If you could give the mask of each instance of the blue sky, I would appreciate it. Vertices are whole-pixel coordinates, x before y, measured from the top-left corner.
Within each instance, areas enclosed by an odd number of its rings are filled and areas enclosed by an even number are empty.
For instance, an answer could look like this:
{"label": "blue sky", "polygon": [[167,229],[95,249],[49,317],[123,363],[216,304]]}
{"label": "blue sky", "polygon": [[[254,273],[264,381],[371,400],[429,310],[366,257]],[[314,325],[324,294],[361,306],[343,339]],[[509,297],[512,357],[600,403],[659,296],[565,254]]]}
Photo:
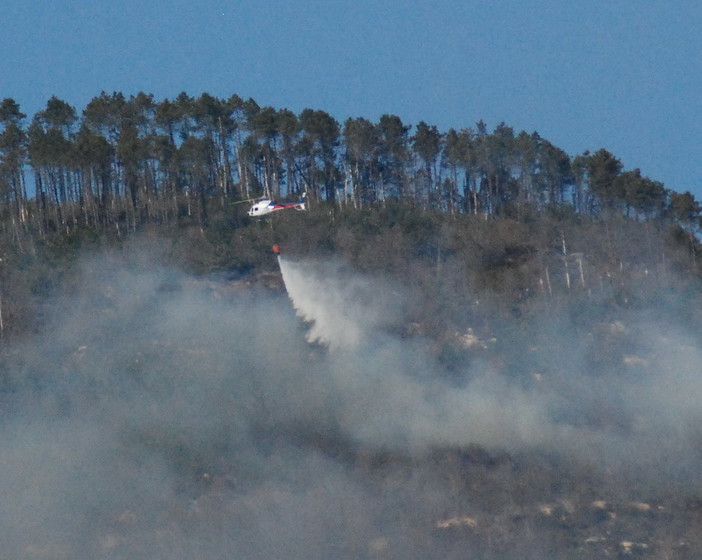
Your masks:
{"label": "blue sky", "polygon": [[339,121],[360,116],[375,120],[385,113],[395,114],[413,126],[422,120],[445,130],[472,126],[482,118],[490,130],[503,121],[517,131],[536,132],[572,155],[604,147],[621,159],[626,169],[640,168],[644,174],[679,192],[689,190],[702,200],[702,2],[689,0],[666,1],[590,0],[582,3],[559,0],[285,0],[128,0],[107,3],[94,0],[4,0],[0,32],[0,97],[13,97],[31,117],[53,94],[80,109],[101,92],[152,93],[160,100],[184,91],[193,96],[205,92],[221,97],[237,94],[277,108],[326,110]]}

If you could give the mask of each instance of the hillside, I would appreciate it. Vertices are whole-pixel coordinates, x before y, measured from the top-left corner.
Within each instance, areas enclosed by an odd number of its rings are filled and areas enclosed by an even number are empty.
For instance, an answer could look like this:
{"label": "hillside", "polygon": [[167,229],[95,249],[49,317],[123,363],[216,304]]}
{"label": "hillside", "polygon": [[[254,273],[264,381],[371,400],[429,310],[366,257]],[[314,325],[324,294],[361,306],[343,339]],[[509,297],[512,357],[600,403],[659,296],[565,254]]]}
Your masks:
{"label": "hillside", "polygon": [[[397,203],[356,211],[317,204],[307,212],[282,213],[267,221],[248,221],[238,205],[205,227],[153,228],[120,238],[93,234],[58,236],[7,252],[4,260],[2,413],[5,450],[3,522],[8,553],[17,558],[228,558],[466,558],[600,558],[604,557],[697,558],[702,548],[697,529],[702,491],[696,478],[699,462],[700,281],[695,244],[679,229],[619,217],[584,219],[566,213],[520,219],[448,214]],[[269,249],[274,242],[284,247],[280,262]]]}
{"label": "hillside", "polygon": [[[4,99],[0,107],[0,426],[3,444],[0,540],[8,557],[32,560],[82,558],[486,558],[699,558],[702,491],[698,478],[702,432],[700,206],[691,193],[678,193],[624,165],[605,148],[571,157],[536,133],[516,132],[502,122],[491,133],[484,124],[442,132],[422,121],[413,128],[392,115],[339,123],[322,111],[307,109],[298,115],[239,98],[189,97],[158,101],[147,95],[100,94],[80,112],[54,96],[28,125],[15,100]],[[283,211],[258,221],[245,215],[253,197],[292,199],[307,192],[307,212]]]}

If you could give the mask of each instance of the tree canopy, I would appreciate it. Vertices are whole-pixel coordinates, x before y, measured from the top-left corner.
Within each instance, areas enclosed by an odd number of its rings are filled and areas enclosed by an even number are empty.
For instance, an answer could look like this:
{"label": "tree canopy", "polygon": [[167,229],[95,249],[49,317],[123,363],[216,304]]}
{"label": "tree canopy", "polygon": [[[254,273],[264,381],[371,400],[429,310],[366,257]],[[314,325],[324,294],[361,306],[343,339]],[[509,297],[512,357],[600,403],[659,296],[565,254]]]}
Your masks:
{"label": "tree canopy", "polygon": [[567,207],[578,215],[592,217],[615,213],[639,220],[677,220],[687,228],[699,225],[699,204],[644,176],[638,169],[626,170],[619,159],[604,148],[571,157],[536,132],[516,131],[501,122],[490,133],[485,122],[443,132],[430,123],[406,124],[396,115],[385,114],[375,123],[363,117],[347,119],[342,125],[324,110],[308,108],[297,114],[287,109],[260,106],[252,99],[245,100],[236,95],[223,100],[204,92],[197,98],[183,92],[174,99],[157,100],[142,91],[135,95],[101,92],[80,111],[54,95],[28,123],[17,101],[6,97],[0,105],[0,199],[3,216],[13,223],[16,236],[86,227],[135,229],[150,223],[174,223],[185,217],[204,224],[212,211],[207,207],[259,196],[291,198],[306,190],[311,201],[357,208],[399,201],[442,212],[520,217]]}

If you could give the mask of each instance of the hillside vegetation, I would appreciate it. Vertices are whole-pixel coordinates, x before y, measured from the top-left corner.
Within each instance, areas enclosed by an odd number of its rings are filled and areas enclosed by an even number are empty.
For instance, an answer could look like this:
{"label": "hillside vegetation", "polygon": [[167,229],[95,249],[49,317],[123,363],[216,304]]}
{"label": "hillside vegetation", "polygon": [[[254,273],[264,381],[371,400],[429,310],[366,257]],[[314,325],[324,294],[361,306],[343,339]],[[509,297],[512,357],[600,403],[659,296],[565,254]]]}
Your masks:
{"label": "hillside vegetation", "polygon": [[[55,97],[28,123],[14,99],[0,105],[0,427],[7,459],[0,480],[6,498],[0,509],[0,536],[12,558],[44,558],[624,558],[691,559],[700,557],[702,403],[702,295],[698,203],[690,193],[678,193],[632,170],[604,149],[571,157],[536,133],[515,132],[503,123],[489,133],[485,124],[442,132],[424,122],[412,127],[387,114],[376,123],[358,117],[341,124],[322,111],[307,109],[299,115],[238,98],[181,95],[175,100],[101,93],[81,112]],[[284,210],[259,221],[246,216],[250,197],[294,198],[304,191],[308,197],[307,211]]]}

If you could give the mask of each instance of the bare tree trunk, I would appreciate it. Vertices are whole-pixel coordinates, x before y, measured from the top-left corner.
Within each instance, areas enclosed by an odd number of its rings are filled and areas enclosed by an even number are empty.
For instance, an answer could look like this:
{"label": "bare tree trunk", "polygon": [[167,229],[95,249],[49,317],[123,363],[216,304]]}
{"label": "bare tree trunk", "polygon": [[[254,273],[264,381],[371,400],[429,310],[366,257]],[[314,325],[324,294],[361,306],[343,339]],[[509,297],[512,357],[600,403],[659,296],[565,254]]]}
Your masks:
{"label": "bare tree trunk", "polygon": [[0,290],[0,340],[4,339],[4,323],[3,318],[2,299],[2,294]]}
{"label": "bare tree trunk", "polygon": [[562,246],[563,258],[565,270],[565,275],[567,288],[570,289],[571,285],[567,250],[565,236],[563,232],[561,232],[562,238]]}

